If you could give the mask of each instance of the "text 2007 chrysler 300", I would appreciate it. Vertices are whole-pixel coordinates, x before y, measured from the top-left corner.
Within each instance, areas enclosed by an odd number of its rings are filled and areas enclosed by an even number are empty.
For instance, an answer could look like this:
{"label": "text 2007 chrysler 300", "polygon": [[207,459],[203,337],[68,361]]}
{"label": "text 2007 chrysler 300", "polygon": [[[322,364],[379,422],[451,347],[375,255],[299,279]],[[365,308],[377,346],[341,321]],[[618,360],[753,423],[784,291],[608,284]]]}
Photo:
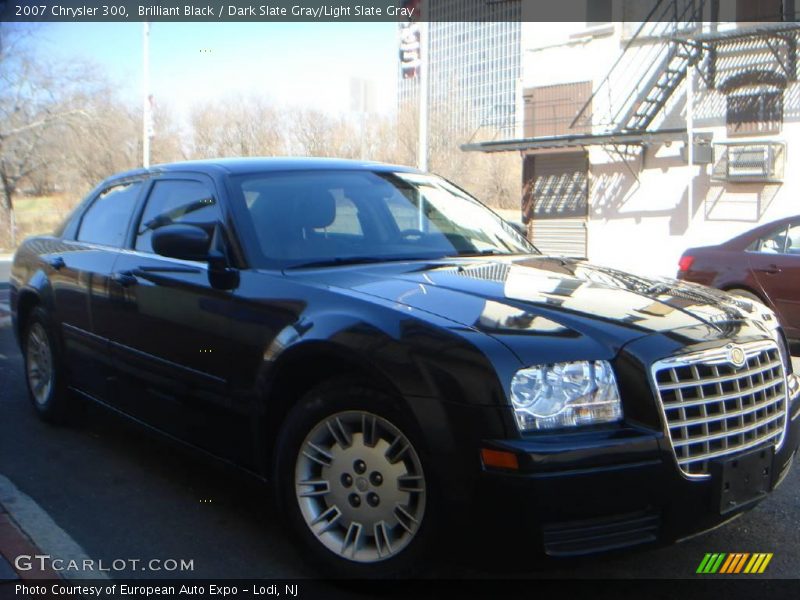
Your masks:
{"label": "text 2007 chrysler 300", "polygon": [[786,475],[798,445],[800,401],[782,333],[773,314],[763,305],[692,284],[642,278],[571,259],[542,255],[503,220],[447,181],[412,169],[372,163],[308,159],[238,159],[175,164],[124,173],[102,182],[55,234],[26,240],[13,259],[11,303],[34,408],[47,420],[68,416],[75,397],[92,400],[271,480],[290,524],[318,559],[348,576],[405,572],[440,544],[459,545],[492,535],[534,543],[547,555],[572,555],[680,539],[727,521],[765,497]]}

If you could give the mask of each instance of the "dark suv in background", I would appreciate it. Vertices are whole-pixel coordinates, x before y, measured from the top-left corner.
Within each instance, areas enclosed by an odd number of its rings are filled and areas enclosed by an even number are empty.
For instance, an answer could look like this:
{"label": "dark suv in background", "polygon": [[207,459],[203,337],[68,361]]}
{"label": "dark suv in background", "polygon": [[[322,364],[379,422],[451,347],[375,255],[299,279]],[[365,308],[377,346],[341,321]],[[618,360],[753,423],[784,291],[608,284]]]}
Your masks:
{"label": "dark suv in background", "polygon": [[374,163],[312,159],[236,159],[172,164],[124,173],[102,182],[55,234],[25,240],[14,257],[10,301],[33,406],[45,420],[73,417],[77,398],[97,403],[272,482],[283,518],[316,558],[342,576],[377,576],[409,571],[435,553],[494,538],[498,549],[519,540],[527,553],[568,556],[682,539],[725,522],[760,501],[786,477],[798,445],[800,401],[783,334],[773,313],[763,305],[694,284],[643,278],[572,259],[543,255],[503,220],[453,184],[409,168]]}

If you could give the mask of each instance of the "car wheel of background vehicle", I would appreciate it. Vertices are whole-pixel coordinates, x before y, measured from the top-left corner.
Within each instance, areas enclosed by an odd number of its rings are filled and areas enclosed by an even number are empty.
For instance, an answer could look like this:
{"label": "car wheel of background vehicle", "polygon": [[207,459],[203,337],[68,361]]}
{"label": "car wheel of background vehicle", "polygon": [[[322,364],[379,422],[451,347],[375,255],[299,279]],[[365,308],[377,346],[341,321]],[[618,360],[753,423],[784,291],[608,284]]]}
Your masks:
{"label": "car wheel of background vehicle", "polygon": [[764,304],[764,301],[753,293],[746,290],[739,288],[731,288],[730,290],[726,290],[729,294],[733,294],[735,296],[741,296],[749,300],[753,300],[762,304]]}
{"label": "car wheel of background vehicle", "polygon": [[281,504],[288,512],[292,526],[329,575],[344,577],[380,577],[406,575],[427,566],[425,558],[433,550],[433,533],[437,519],[431,482],[426,479],[424,450],[414,425],[387,394],[351,381],[323,385],[309,392],[291,412],[278,442],[276,473]]}
{"label": "car wheel of background vehicle", "polygon": [[736,288],[726,290],[729,294],[741,296],[750,300],[758,302],[763,304],[765,302],[755,294],[747,290]]}
{"label": "car wheel of background vehicle", "polygon": [[64,375],[61,365],[60,349],[56,341],[48,314],[42,307],[35,307],[31,313],[25,326],[23,338],[23,355],[27,386],[32,404],[41,418],[50,422],[64,422],[68,416],[71,403],[69,394],[64,385]]}

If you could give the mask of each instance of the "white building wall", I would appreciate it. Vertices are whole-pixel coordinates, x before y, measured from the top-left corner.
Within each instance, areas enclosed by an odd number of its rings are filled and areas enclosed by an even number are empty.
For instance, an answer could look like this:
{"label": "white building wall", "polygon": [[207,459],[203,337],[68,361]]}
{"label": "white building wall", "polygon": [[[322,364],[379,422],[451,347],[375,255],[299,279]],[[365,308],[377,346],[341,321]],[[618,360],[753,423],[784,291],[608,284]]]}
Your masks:
{"label": "white building wall", "polygon": [[[630,148],[631,155],[626,164],[607,147],[588,146],[590,167],[588,238],[588,256],[591,261],[643,274],[674,276],[680,255],[689,247],[719,243],[761,224],[800,212],[800,85],[791,82],[784,93],[784,123],[781,132],[773,135],[728,138],[725,117],[725,95],[709,89],[697,75],[694,80],[694,113],[695,133],[712,133],[714,143],[725,141],[747,142],[759,140],[781,141],[786,144],[786,164],[782,184],[736,183],[711,180],[712,165],[695,165],[691,170],[680,155],[682,142],[649,146],[642,152]],[[523,28],[523,84],[525,88],[592,80],[596,90],[624,47],[623,24],[618,23],[591,30],[582,23],[524,23]],[[687,86],[685,80],[649,129],[686,128]],[[603,98],[595,98],[594,112],[597,117],[606,107]],[[693,200],[690,207],[688,189],[693,171]]]}

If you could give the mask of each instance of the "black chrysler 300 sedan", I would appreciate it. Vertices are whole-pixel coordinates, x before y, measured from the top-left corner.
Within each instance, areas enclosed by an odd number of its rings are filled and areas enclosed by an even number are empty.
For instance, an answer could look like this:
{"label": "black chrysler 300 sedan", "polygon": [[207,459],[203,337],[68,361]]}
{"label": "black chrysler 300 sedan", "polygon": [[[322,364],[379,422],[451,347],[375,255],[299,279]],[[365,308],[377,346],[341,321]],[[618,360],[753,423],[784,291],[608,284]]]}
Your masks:
{"label": "black chrysler 300 sedan", "polygon": [[566,556],[682,539],[731,519],[767,496],[787,474],[798,445],[800,401],[783,334],[771,310],[758,303],[693,284],[635,276],[573,259],[542,255],[511,226],[460,189],[439,178],[407,168],[373,163],[310,159],[232,159],[164,165],[114,176],[97,187],[55,234],[26,240],[15,255],[11,283],[11,304],[33,406],[47,421],[72,416],[77,399],[91,400],[272,481],[285,518],[316,557],[339,573],[359,576],[407,572],[440,544],[460,545],[492,535],[538,547],[543,555]]}

